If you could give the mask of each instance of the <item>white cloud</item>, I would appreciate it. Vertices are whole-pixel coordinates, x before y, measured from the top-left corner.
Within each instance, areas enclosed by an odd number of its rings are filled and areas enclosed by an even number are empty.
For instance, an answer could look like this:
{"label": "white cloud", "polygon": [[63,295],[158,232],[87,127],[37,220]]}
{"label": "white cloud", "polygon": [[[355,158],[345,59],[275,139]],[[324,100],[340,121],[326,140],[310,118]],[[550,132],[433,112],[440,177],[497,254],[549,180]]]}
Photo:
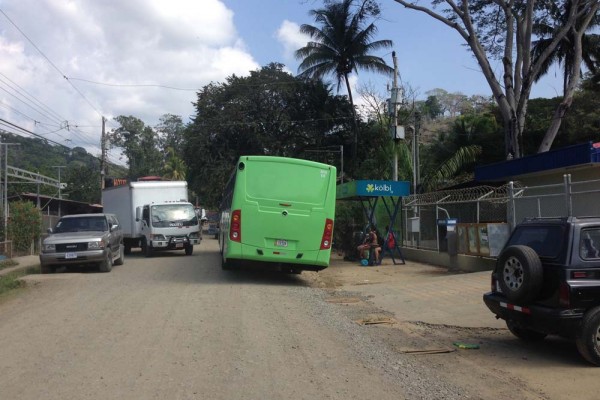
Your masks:
{"label": "white cloud", "polygon": [[[164,113],[180,114],[186,122],[193,113],[192,102],[196,100],[196,91],[170,90],[153,86],[133,87],[127,85],[160,85],[178,88],[199,89],[212,81],[222,81],[231,74],[246,75],[260,66],[248,52],[234,25],[233,12],[220,0],[102,0],[39,1],[35,0],[4,0],[1,7],[18,29],[1,14],[0,47],[0,82],[0,113],[4,118],[61,143],[70,139],[69,146],[99,147],[101,116],[134,115],[152,127]],[[15,82],[18,92],[26,92],[46,106],[33,105],[36,101],[20,99],[18,94],[10,95],[3,90],[11,91],[5,77]],[[58,129],[64,120],[81,128],[48,133]],[[85,81],[99,82],[112,85],[102,85]]]}
{"label": "white cloud", "polygon": [[294,52],[300,48],[305,46],[310,40],[309,36],[305,35],[300,32],[300,26],[296,23],[286,20],[284,20],[275,35],[277,39],[283,46],[283,56],[286,61],[295,60]]}

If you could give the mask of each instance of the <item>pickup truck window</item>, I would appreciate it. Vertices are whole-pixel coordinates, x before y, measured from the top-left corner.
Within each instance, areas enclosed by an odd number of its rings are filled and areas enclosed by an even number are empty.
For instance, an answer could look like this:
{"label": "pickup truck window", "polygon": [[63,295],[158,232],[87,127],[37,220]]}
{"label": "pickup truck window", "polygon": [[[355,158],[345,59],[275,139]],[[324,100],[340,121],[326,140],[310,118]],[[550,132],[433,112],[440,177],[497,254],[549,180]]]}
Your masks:
{"label": "pickup truck window", "polygon": [[83,217],[79,218],[64,218],[58,221],[53,233],[79,232],[86,231],[107,231],[108,229],[107,223],[105,217]]}

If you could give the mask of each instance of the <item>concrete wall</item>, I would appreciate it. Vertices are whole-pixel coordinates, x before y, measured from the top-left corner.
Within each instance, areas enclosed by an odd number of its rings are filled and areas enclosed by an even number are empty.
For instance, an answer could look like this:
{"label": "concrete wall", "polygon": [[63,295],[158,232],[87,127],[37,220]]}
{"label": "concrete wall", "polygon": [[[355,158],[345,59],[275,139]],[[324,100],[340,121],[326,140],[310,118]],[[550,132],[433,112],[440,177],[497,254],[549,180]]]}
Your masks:
{"label": "concrete wall", "polygon": [[494,258],[464,255],[460,254],[456,256],[451,256],[447,253],[428,250],[409,248],[402,248],[402,252],[406,260],[446,267],[453,271],[470,272],[486,271],[487,270],[492,271],[495,265],[496,259]]}

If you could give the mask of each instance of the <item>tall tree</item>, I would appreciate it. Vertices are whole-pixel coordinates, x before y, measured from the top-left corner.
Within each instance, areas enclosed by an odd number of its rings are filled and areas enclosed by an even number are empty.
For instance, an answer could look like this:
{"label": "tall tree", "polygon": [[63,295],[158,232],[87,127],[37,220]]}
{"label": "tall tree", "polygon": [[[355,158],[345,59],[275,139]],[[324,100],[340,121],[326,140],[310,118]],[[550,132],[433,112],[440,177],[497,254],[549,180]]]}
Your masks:
{"label": "tall tree", "polygon": [[295,157],[304,157],[308,154],[307,150],[333,145],[343,145],[352,141],[348,134],[351,130],[350,105],[345,96],[332,96],[330,87],[319,81],[306,81],[295,77],[284,71],[282,64],[271,64],[256,71],[252,71],[248,77],[229,76],[225,83],[213,83],[206,86],[197,94],[196,113],[185,133],[186,146],[184,152],[184,160],[188,167],[188,177],[191,189],[199,195],[201,203],[211,207],[218,206],[222,190],[237,159],[243,155],[269,155]]}
{"label": "tall tree", "polygon": [[[596,28],[600,23],[600,18],[597,14],[584,30],[581,25],[587,21],[587,15],[582,15],[575,23],[575,29],[570,30],[564,38],[560,41],[551,54],[541,66],[541,72],[536,81],[548,72],[551,65],[557,63],[563,67],[563,100],[555,110],[551,128],[546,131],[539,148],[541,150],[551,145],[557,135],[560,123],[571,106],[574,98],[574,89],[578,84],[571,85],[571,79],[579,79],[581,71],[575,71],[574,68],[579,68],[578,64],[584,63],[590,72],[597,73],[600,69],[600,35],[586,32]],[[535,24],[532,32],[540,37],[534,44],[532,49],[534,60],[542,56],[552,41],[552,37],[556,26],[564,25],[564,19],[570,13],[562,13],[556,4],[550,10],[551,19]],[[572,0],[565,4],[566,9],[575,6]]]}
{"label": "tall tree", "polygon": [[144,122],[137,118],[132,116],[119,116],[114,119],[120,124],[120,127],[114,130],[109,136],[110,145],[122,148],[123,154],[127,159],[127,163],[129,167],[129,176],[133,179],[148,175],[156,175],[160,174],[162,167],[162,157],[158,147],[158,138],[156,133],[151,127],[145,126]]}
{"label": "tall tree", "polygon": [[373,55],[375,51],[392,47],[392,40],[373,40],[377,32],[377,26],[372,22],[367,24],[367,19],[378,14],[378,8],[372,9],[372,0],[362,0],[355,12],[353,6],[354,0],[343,0],[339,2],[327,2],[324,9],[311,10],[310,14],[315,20],[318,26],[303,24],[299,30],[313,39],[307,45],[297,50],[295,54],[297,58],[302,60],[298,68],[300,77],[307,78],[320,78],[333,73],[337,79],[338,90],[344,80],[352,109],[352,113],[354,124],[354,138],[353,155],[357,156],[358,132],[358,124],[349,79],[349,75],[353,72],[358,73],[359,69],[386,74],[393,74],[393,68],[387,65],[383,59]]}
{"label": "tall tree", "polygon": [[[570,32],[573,36],[573,46],[576,57],[573,61],[573,71],[565,98],[570,96],[578,84],[582,50],[581,37],[600,8],[600,0],[476,0],[455,2],[454,0],[431,0],[428,6],[416,1],[394,0],[406,8],[422,12],[456,30],[466,42],[479,65],[498,105],[503,120],[505,140],[505,153],[517,157],[523,156],[521,143],[527,109],[528,100],[534,83],[541,73],[545,62],[552,54],[558,45]],[[554,27],[551,38],[546,49],[536,58],[532,58],[533,34],[534,25],[548,21],[550,9],[555,7],[562,12],[561,25]],[[503,72],[501,81],[496,75],[489,61],[494,58],[502,59]],[[548,136],[553,138],[552,131],[557,132],[564,113],[559,111],[554,122],[548,130]],[[552,143],[552,140],[544,140],[538,151],[548,151]],[[435,11],[438,5],[446,5],[441,11]]]}

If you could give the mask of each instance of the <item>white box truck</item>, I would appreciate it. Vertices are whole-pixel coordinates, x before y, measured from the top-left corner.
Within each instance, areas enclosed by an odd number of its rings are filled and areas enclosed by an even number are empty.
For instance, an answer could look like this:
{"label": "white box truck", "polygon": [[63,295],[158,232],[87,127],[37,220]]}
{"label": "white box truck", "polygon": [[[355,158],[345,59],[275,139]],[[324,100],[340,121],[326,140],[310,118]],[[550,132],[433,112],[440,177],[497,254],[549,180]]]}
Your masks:
{"label": "white box truck", "polygon": [[102,204],[105,213],[115,214],[122,226],[125,251],[126,255],[135,247],[140,247],[147,257],[157,250],[172,250],[179,249],[184,250],[186,255],[191,255],[193,251],[193,246],[200,243],[202,238],[199,220],[192,204],[188,202],[187,187],[187,181],[139,181],[113,187],[105,188],[102,192]]}

